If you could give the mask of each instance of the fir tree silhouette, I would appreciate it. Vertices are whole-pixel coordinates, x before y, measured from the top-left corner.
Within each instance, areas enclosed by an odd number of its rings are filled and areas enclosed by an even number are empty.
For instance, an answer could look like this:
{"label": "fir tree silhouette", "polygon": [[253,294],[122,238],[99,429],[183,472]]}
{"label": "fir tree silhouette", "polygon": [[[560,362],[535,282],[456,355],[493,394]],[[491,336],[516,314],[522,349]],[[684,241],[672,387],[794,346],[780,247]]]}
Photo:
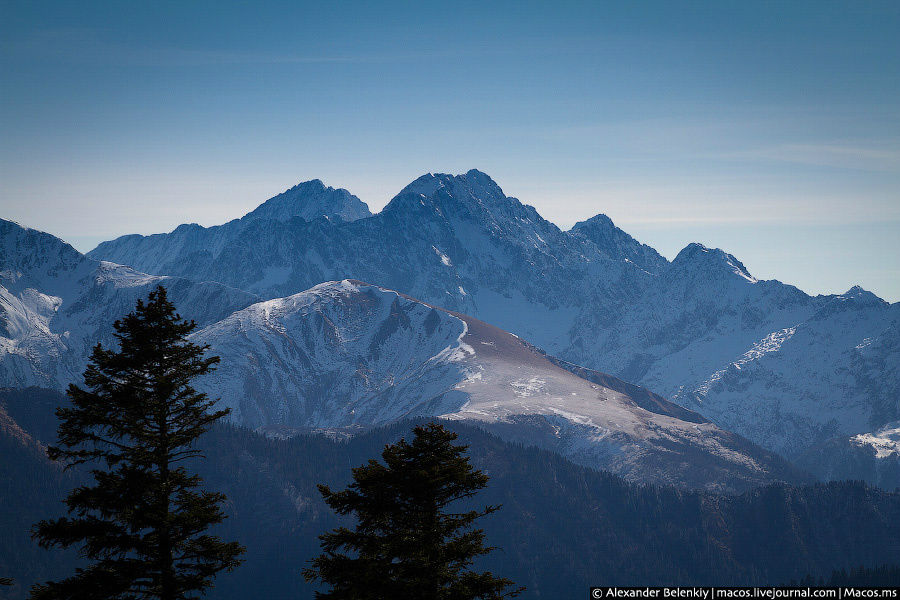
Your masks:
{"label": "fir tree silhouette", "polygon": [[203,355],[207,349],[185,340],[196,324],[182,319],[168,300],[165,288],[160,286],[150,293],[148,301],[138,300],[135,310],[114,324],[118,352],[96,345],[84,375],[85,389],[73,384],[67,388],[72,407],[58,409],[58,445],[48,448],[50,458],[66,462],[66,468],[88,463],[93,464],[93,485],[83,485],[73,490],[65,500],[70,516],[38,523],[32,533],[44,548],[80,546],[80,554],[92,562],[67,579],[33,586],[33,599],[152,599],[171,600],[194,597],[212,585],[213,578],[220,570],[230,570],[239,565],[243,549],[237,542],[225,542],[205,531],[226,518],[219,505],[226,499],[223,494],[200,490],[201,478],[189,471],[187,461],[200,455],[192,443],[229,410],[214,410],[215,401],[191,387],[192,380],[210,371],[220,359]]}
{"label": "fir tree silhouette", "polygon": [[487,554],[495,548],[484,546],[484,530],[471,528],[476,520],[498,510],[499,505],[457,513],[447,510],[455,501],[470,498],[487,485],[488,476],[472,467],[465,453],[467,446],[452,444],[458,436],[437,423],[415,427],[413,442],[401,439],[398,443],[386,446],[382,454],[384,465],[373,459],[363,466],[353,469],[353,482],[345,491],[335,492],[321,484],[319,489],[326,503],[340,515],[354,514],[359,521],[354,529],[341,527],[320,536],[323,554],[313,560],[303,574],[308,581],[318,580],[331,587],[331,591],[317,592],[316,597],[322,599],[353,599],[358,600],[392,598],[439,600],[498,599],[518,595],[524,588],[510,590],[514,582],[487,572],[473,572],[469,568],[476,557]]}

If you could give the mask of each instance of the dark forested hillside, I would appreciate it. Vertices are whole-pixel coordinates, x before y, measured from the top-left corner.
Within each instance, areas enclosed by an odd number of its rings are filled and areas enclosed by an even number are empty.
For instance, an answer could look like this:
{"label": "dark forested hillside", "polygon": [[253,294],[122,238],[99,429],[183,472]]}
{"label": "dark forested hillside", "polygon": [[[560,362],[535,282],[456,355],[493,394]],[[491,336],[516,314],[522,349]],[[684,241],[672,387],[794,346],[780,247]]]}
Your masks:
{"label": "dark forested hillside", "polygon": [[[488,488],[475,499],[478,503],[503,503],[502,511],[483,520],[489,543],[502,547],[483,562],[484,566],[527,587],[526,598],[580,597],[589,585],[660,584],[775,584],[810,576],[827,578],[835,570],[900,562],[900,496],[850,481],[801,487],[769,486],[738,496],[722,496],[631,484],[615,476],[580,467],[546,451],[512,445],[471,426],[453,423],[463,442],[471,444],[472,462],[491,476]],[[317,536],[338,522],[320,499],[315,484],[322,482],[339,489],[349,482],[350,468],[379,455],[384,445],[410,433],[411,422],[365,432],[348,441],[335,441],[323,436],[301,436],[287,440],[265,438],[253,432],[226,426],[215,428],[202,440],[207,459],[200,468],[209,488],[227,493],[229,517],[220,532],[247,545],[247,563],[233,573],[220,576],[209,598],[242,599],[251,588],[256,598],[310,598],[313,590],[301,581],[300,570],[318,550]],[[47,439],[54,429],[53,407],[63,399],[58,394],[36,390],[21,391],[0,392],[0,409],[34,438],[29,445],[5,433],[1,439],[0,502],[5,509],[0,524],[0,574],[14,577],[18,584],[7,594],[18,599],[30,583],[72,568],[73,556],[39,550],[28,541],[27,526],[36,519],[61,513],[64,490],[75,481],[35,452],[34,439]]]}
{"label": "dark forested hillside", "polygon": [[[34,388],[23,391],[0,389],[0,577],[12,577],[14,581],[12,587],[0,587],[0,598],[22,598],[31,582],[57,572],[61,566],[72,566],[74,558],[73,553],[47,553],[30,540],[30,527],[38,519],[63,510],[62,498],[77,481],[77,476],[65,472],[46,458],[43,447],[34,431],[46,431],[48,426],[55,428],[53,410],[62,397],[57,393]],[[20,424],[34,424],[35,430]]]}

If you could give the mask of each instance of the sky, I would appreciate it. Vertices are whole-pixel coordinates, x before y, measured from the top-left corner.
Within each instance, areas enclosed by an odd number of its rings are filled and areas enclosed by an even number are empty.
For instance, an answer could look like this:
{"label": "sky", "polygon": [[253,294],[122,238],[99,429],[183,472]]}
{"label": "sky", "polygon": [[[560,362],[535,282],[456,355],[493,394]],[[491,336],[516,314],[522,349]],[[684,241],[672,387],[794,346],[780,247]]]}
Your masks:
{"label": "sky", "polygon": [[564,229],[599,212],[670,259],[690,241],[723,248],[738,257],[756,278],[777,278],[811,293],[841,293],[857,283],[890,301],[900,301],[900,3],[894,2],[421,2],[311,3],[295,2],[0,2],[0,216],[59,236],[84,252],[119,234],[168,232],[184,221],[212,225],[235,218],[296,183],[315,178],[353,192],[377,212],[407,183],[427,172],[462,173],[473,167],[490,174],[502,188]]}

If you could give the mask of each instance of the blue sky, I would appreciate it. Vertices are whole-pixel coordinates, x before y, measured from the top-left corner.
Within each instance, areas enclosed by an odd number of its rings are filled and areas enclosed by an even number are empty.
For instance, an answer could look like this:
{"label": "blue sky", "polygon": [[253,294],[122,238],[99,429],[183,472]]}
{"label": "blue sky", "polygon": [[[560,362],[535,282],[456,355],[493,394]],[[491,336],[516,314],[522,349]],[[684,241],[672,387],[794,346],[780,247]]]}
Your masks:
{"label": "blue sky", "polygon": [[843,292],[856,282],[892,301],[900,300],[900,6],[895,2],[718,2],[444,3],[244,3],[0,2],[0,216],[59,235],[83,251],[118,234],[169,231],[182,222],[220,223],[243,214],[267,198],[300,181],[315,178],[353,191],[377,211],[407,183],[422,173],[484,170],[506,190],[564,228],[600,212],[670,258],[692,240],[723,248],[739,257],[756,277],[782,279],[812,293]]}

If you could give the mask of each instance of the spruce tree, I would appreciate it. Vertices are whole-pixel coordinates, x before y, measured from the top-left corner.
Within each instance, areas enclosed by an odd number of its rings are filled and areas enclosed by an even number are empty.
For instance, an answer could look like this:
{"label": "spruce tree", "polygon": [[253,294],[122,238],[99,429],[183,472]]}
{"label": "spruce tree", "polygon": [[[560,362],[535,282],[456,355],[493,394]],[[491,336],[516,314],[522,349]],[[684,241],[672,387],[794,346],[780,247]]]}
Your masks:
{"label": "spruce tree", "polygon": [[474,572],[469,569],[475,557],[487,554],[495,548],[484,546],[484,530],[471,528],[476,520],[498,510],[500,506],[487,506],[480,510],[450,512],[449,506],[459,500],[470,498],[487,485],[488,476],[472,467],[465,453],[467,446],[452,444],[458,436],[437,423],[415,427],[413,442],[401,439],[398,443],[386,446],[382,454],[384,465],[373,459],[365,465],[352,470],[353,481],[345,491],[336,492],[324,485],[318,486],[326,503],[340,515],[354,514],[358,521],[354,529],[341,527],[320,536],[323,551],[303,573],[307,581],[317,580],[331,587],[330,591],[316,593],[316,598],[359,600],[393,598],[439,600],[497,599],[518,595],[523,589],[511,590],[512,582],[488,572]]}
{"label": "spruce tree", "polygon": [[236,568],[243,549],[237,542],[225,542],[205,531],[226,518],[220,507],[226,496],[198,489],[202,479],[189,471],[187,462],[200,456],[192,443],[229,410],[214,410],[215,401],[191,387],[191,381],[210,371],[220,359],[203,355],[207,349],[185,340],[196,324],[180,318],[161,285],[149,294],[148,302],[138,300],[135,310],[114,324],[118,352],[96,345],[84,375],[84,388],[71,384],[67,391],[72,407],[58,409],[58,445],[47,449],[51,459],[64,461],[67,468],[86,463],[92,464],[93,485],[81,485],[66,497],[69,516],[36,524],[33,535],[44,548],[79,546],[81,556],[93,562],[65,580],[37,585],[31,591],[34,599],[192,599],[209,587],[218,571]]}

